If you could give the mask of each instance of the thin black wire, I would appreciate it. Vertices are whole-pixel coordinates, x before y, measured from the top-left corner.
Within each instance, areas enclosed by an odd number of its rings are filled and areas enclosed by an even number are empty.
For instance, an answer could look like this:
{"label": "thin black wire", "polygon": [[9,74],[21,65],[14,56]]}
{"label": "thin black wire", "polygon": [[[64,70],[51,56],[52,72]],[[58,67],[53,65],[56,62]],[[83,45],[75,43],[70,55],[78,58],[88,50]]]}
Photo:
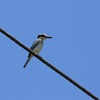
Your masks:
{"label": "thin black wire", "polygon": [[55,67],[49,63],[40,56],[36,54],[33,52],[31,51],[33,50],[31,50],[20,42],[12,36],[5,31],[1,28],[0,29],[1,34],[2,33],[13,41],[20,46],[26,50],[30,53],[32,54],[41,61],[49,67],[59,74],[73,84],[85,93],[89,96],[95,100],[99,100],[99,98],[94,95],[87,90],[83,87],[77,83],[69,77]]}

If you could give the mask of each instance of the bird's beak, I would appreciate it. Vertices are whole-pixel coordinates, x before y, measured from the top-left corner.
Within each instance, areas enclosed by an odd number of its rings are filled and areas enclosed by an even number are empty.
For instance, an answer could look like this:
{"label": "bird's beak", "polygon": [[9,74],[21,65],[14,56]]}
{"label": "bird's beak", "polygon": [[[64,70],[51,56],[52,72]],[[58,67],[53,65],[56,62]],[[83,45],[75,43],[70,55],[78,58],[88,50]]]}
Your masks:
{"label": "bird's beak", "polygon": [[52,38],[54,37],[48,36],[45,38]]}

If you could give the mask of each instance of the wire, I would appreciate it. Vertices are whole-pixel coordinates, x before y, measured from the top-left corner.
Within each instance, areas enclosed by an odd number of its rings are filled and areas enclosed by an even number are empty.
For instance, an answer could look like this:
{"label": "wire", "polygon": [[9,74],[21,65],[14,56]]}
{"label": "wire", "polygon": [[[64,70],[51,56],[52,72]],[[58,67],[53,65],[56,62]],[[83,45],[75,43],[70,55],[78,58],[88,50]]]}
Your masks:
{"label": "wire", "polygon": [[33,52],[31,51],[33,50],[31,50],[23,44],[16,39],[8,33],[1,28],[0,29],[1,34],[2,33],[9,38],[14,42],[27,51],[32,54],[41,61],[45,64],[56,72],[60,75],[66,79],[74,85],[85,93],[92,98],[96,100],[100,100],[100,99],[87,90],[76,82],[69,77],[65,74],[49,63],[40,56],[36,54]]}

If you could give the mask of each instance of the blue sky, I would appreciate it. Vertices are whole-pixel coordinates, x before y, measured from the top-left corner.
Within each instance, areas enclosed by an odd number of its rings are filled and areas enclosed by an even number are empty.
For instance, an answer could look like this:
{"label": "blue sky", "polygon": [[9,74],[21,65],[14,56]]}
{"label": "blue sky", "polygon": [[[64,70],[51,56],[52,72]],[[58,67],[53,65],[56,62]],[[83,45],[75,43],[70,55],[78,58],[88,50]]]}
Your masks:
{"label": "blue sky", "polygon": [[[0,27],[7,31],[13,36],[24,44],[29,48],[36,39],[38,34],[45,33],[53,37],[53,39],[47,40],[46,39],[44,47],[40,53],[40,57],[41,56],[53,65],[55,66],[67,75],[84,87],[88,90],[95,95],[100,98],[100,82],[99,78],[100,74],[100,0],[15,0],[17,1],[11,0],[1,0],[0,11]],[[93,100],[89,96],[84,93],[69,82],[53,71],[44,64],[34,57],[27,66],[27,68],[23,69],[24,64],[27,59],[28,52],[23,49],[10,40],[6,37],[0,33],[0,40],[1,46],[0,53],[1,57],[0,68],[0,100],[34,100],[32,99],[39,100],[67,100],[65,99],[72,100]]]}

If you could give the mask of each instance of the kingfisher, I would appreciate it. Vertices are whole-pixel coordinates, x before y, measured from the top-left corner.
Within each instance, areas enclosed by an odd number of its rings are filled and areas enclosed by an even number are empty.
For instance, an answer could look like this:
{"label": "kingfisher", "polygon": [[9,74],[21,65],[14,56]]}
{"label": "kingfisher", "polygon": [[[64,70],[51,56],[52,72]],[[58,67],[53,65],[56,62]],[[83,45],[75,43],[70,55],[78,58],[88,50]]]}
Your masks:
{"label": "kingfisher", "polygon": [[[34,53],[39,54],[39,53],[41,50],[43,46],[44,42],[45,39],[49,39],[53,37],[49,36],[45,35],[47,34],[41,34],[37,36],[37,40],[33,43],[30,49],[34,52]],[[31,53],[29,53],[28,58],[26,62],[23,67],[25,68],[26,66],[33,56]]]}

